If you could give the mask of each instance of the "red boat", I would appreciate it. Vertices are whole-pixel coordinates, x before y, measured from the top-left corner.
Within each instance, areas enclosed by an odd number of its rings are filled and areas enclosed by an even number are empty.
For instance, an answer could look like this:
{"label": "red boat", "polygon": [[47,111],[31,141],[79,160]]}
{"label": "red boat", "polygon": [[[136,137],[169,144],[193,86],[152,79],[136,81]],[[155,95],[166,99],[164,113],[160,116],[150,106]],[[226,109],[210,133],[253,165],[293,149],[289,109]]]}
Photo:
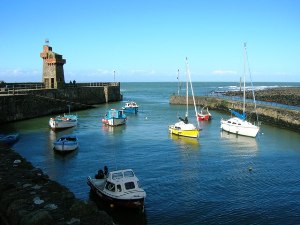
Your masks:
{"label": "red boat", "polygon": [[203,111],[204,109],[204,107],[203,107],[200,112],[201,113],[197,113],[197,119],[198,121],[202,121],[206,120],[207,121],[212,119],[212,115],[211,114],[208,110],[208,109],[207,107],[205,112]]}

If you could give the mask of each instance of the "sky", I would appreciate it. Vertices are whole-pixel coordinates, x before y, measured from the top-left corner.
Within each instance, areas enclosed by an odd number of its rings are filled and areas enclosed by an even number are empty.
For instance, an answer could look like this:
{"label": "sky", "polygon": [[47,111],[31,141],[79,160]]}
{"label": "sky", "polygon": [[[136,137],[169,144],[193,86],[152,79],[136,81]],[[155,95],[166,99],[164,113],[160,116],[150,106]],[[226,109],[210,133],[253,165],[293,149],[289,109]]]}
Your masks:
{"label": "sky", "polygon": [[227,81],[238,81],[243,74],[244,58],[244,42],[246,42],[252,82],[300,82],[300,1],[294,0],[262,0],[258,1],[248,0],[205,0],[151,0],[147,1],[127,0],[115,0],[111,1],[95,0],[79,1],[64,0],[40,1],[32,0],[0,0],[0,80],[7,82],[42,82],[42,61],[40,54],[47,38],[54,52],[62,55],[66,60],[64,67],[65,81],[74,80],[78,82],[106,82],[110,81],[131,82],[176,82],[179,69],[179,79],[185,80],[186,60],[187,56],[192,81],[218,82]]}

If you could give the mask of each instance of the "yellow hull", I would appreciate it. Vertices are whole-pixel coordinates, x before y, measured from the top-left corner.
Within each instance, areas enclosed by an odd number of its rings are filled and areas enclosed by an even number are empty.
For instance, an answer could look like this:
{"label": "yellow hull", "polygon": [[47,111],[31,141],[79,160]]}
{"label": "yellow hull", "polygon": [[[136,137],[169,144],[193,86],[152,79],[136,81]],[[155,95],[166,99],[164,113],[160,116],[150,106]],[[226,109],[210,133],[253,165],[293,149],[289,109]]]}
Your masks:
{"label": "yellow hull", "polygon": [[200,133],[198,129],[188,130],[184,130],[173,128],[174,127],[169,127],[169,131],[172,135],[173,134],[180,136],[195,138],[198,138],[199,137],[199,133]]}

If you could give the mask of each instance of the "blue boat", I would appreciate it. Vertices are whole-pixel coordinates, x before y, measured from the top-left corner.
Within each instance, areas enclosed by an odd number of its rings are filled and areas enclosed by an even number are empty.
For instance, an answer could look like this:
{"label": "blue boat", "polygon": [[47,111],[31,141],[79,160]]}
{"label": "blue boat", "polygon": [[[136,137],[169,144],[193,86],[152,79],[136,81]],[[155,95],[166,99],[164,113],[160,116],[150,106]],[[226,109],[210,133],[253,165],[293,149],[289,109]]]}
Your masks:
{"label": "blue boat", "polygon": [[15,134],[7,134],[9,135],[0,134],[0,143],[3,143],[7,145],[11,145],[15,144],[18,140],[19,138],[19,134],[17,133]]}
{"label": "blue boat", "polygon": [[122,108],[124,112],[129,113],[135,113],[135,115],[138,111],[139,106],[135,103],[137,102],[131,101],[128,102],[127,101],[124,107],[122,107]]}
{"label": "blue boat", "polygon": [[127,118],[123,111],[124,110],[120,110],[112,109],[111,110],[110,109],[102,120],[103,123],[110,126],[116,126],[121,125],[126,123]]}

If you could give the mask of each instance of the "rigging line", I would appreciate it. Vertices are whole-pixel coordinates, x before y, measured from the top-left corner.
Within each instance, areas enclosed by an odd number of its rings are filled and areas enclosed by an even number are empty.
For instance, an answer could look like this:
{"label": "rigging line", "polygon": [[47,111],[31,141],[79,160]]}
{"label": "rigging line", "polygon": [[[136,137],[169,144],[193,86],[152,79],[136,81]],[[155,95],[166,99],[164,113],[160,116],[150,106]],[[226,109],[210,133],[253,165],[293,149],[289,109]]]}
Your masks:
{"label": "rigging line", "polygon": [[257,110],[256,100],[255,96],[253,83],[252,81],[252,77],[251,73],[249,60],[246,48],[245,47],[246,52],[245,50],[247,63],[248,67],[248,70],[250,78],[250,82],[252,87],[252,93],[253,99],[255,110],[257,122],[258,124],[259,122]]}
{"label": "rigging line", "polygon": [[186,58],[186,117],[188,117],[188,91],[189,93],[188,86],[188,71],[187,56]]}
{"label": "rigging line", "polygon": [[244,81],[243,88],[243,114],[245,114],[245,91],[246,93],[245,89],[246,69],[246,41],[244,44],[244,74],[243,83]]}
{"label": "rigging line", "polygon": [[196,120],[198,125],[198,128],[200,128],[200,124],[198,120],[197,119],[197,110],[195,100],[193,88],[190,74],[188,63],[187,57],[186,57],[187,73],[188,73],[190,85],[192,93],[194,107]]}

